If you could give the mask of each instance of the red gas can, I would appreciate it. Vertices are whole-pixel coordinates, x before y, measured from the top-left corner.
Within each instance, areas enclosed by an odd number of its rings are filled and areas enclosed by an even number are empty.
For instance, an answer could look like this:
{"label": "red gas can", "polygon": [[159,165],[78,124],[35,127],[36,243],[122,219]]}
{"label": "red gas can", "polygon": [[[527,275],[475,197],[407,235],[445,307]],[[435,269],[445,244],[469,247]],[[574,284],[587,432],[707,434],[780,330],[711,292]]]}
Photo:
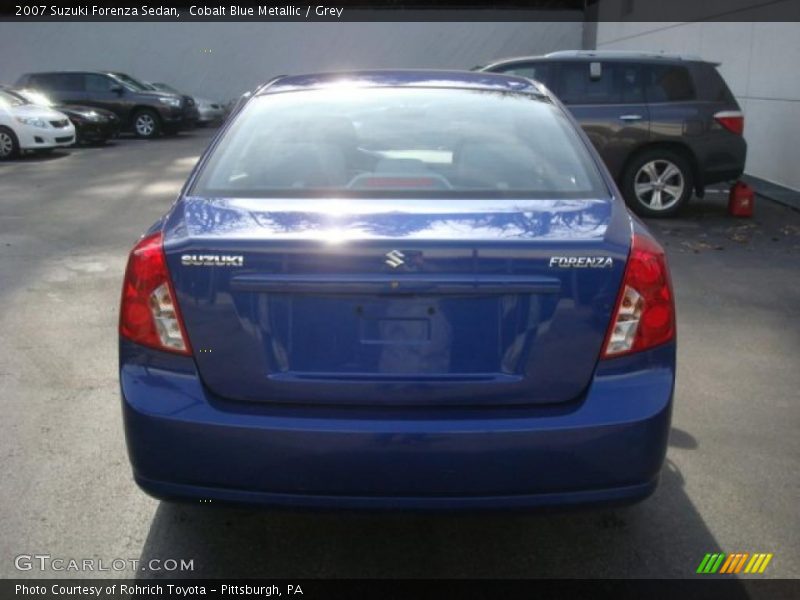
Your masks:
{"label": "red gas can", "polygon": [[730,215],[736,217],[742,217],[749,218],[753,216],[754,208],[754,191],[749,185],[739,180],[731,187],[729,197],[728,210]]}

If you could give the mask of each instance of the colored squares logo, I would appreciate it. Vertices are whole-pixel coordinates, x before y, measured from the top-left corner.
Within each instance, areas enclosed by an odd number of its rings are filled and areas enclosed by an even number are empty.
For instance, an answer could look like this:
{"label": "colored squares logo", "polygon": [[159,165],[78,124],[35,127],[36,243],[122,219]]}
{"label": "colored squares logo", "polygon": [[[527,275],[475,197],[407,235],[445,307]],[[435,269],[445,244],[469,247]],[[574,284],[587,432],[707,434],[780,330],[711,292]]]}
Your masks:
{"label": "colored squares logo", "polygon": [[767,566],[773,557],[773,553],[733,553],[729,554],[721,553],[708,553],[704,557],[697,569],[697,574],[736,574],[740,573],[759,574],[764,573]]}

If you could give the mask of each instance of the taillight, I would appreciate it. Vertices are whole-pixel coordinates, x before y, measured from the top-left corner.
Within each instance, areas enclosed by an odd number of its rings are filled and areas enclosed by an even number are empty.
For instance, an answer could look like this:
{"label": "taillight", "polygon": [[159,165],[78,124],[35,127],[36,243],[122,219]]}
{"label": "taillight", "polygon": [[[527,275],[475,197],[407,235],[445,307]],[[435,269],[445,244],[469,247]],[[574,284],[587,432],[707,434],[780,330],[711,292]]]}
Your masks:
{"label": "taillight", "polygon": [[744,128],[744,116],[742,112],[738,111],[722,111],[714,114],[714,119],[721,125],[728,130],[738,135],[742,135]]}
{"label": "taillight", "polygon": [[610,358],[651,348],[672,340],[675,335],[675,316],[674,303],[664,250],[651,238],[634,234],[631,250],[617,302],[603,348],[603,358]]}
{"label": "taillight", "polygon": [[119,332],[122,337],[139,344],[166,351],[189,355],[191,351],[177,304],[169,275],[162,243],[162,234],[159,232],[142,238],[130,252],[123,285],[120,314]]}

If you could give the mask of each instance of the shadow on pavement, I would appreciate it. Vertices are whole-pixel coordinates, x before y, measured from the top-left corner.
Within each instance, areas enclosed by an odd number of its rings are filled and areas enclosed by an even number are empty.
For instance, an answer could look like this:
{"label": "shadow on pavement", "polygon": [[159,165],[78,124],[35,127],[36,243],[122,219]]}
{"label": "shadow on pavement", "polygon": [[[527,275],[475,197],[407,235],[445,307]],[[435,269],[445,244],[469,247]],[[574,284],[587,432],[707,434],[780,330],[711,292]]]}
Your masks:
{"label": "shadow on pavement", "polygon": [[91,149],[109,149],[114,148],[119,145],[114,138],[112,138],[102,141],[82,141],[75,145],[71,147],[72,150]]}
{"label": "shadow on pavement", "polygon": [[[156,511],[140,559],[194,559],[194,573],[171,573],[166,576],[216,577],[383,578],[495,577],[499,578],[576,577],[691,577],[705,553],[719,550],[716,541],[684,492],[684,480],[671,461],[666,462],[658,492],[641,504],[626,508],[530,514],[481,514],[305,513],[161,503]],[[681,445],[693,438],[683,431],[676,436]]]}
{"label": "shadow on pavement", "polygon": [[21,154],[16,157],[15,162],[22,162],[26,163],[37,162],[48,162],[57,160],[69,156],[71,151],[75,149],[74,147],[70,147],[62,149],[45,152],[28,152]]}
{"label": "shadow on pavement", "polygon": [[670,432],[669,442],[669,446],[684,449],[696,449],[698,446],[698,442],[692,435],[685,431],[677,428],[673,426]]}

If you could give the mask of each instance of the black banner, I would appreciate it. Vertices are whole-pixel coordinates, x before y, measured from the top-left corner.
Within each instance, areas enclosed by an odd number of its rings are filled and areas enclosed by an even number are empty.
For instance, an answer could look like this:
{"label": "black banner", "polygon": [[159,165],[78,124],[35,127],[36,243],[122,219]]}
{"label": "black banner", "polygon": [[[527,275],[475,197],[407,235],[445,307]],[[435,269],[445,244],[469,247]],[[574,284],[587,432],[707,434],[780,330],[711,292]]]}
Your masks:
{"label": "black banner", "polygon": [[119,0],[115,1],[33,0],[0,0],[0,21],[163,21],[176,22],[229,21],[294,22],[317,21],[327,22],[410,21],[486,21],[501,22],[524,21],[621,21],[644,22],[705,21],[749,22],[762,21],[800,21],[800,3],[795,0],[754,0],[725,3],[705,3],[694,0],[672,0],[666,3],[659,0],[462,0],[426,2],[418,0],[346,0],[309,3],[242,0]]}
{"label": "black banner", "polygon": [[183,599],[218,598],[224,599],[291,598],[307,600],[326,599],[378,599],[383,600],[433,598],[466,600],[486,598],[508,600],[517,598],[550,600],[567,599],[571,600],[608,598],[617,600],[631,598],[653,600],[682,599],[726,600],[753,599],[788,600],[800,597],[800,580],[763,580],[708,577],[688,580],[378,580],[210,580],[192,579],[124,580],[102,579],[9,579],[0,581],[0,598],[7,600],[14,598],[36,598],[42,600],[58,600],[91,598],[103,600],[139,600],[157,598]]}

